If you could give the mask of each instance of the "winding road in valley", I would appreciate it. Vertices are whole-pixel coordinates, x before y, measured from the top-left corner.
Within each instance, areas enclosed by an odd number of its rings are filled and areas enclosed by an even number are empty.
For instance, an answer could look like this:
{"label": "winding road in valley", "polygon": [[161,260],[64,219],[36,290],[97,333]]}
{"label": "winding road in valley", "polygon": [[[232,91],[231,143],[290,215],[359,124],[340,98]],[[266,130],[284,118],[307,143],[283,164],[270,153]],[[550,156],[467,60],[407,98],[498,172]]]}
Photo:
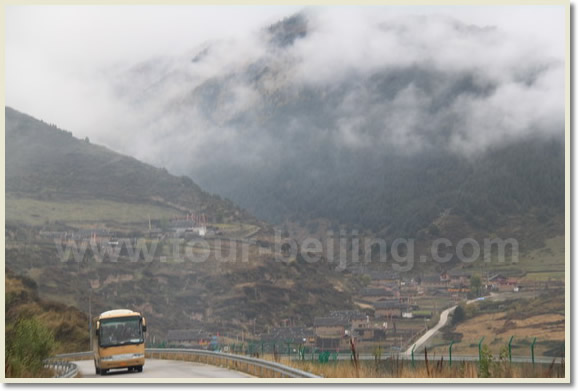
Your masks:
{"label": "winding road in valley", "polygon": [[434,327],[430,329],[424,334],[411,346],[406,350],[405,355],[407,356],[411,356],[412,348],[413,350],[415,345],[415,351],[418,351],[420,347],[426,343],[429,339],[439,331],[439,329],[445,326],[447,322],[450,313],[454,313],[453,312],[457,306],[453,306],[441,312],[439,322]]}
{"label": "winding road in valley", "polygon": [[[411,354],[413,348],[415,353],[431,338],[443,327],[446,325],[450,314],[454,311],[457,305],[449,308],[441,312],[439,321],[434,327],[430,329],[425,333],[413,344],[406,350],[405,355],[409,357]],[[469,304],[478,301],[487,299],[494,300],[501,298],[504,294],[497,294],[493,293],[488,297],[478,298],[466,301],[466,304]]]}

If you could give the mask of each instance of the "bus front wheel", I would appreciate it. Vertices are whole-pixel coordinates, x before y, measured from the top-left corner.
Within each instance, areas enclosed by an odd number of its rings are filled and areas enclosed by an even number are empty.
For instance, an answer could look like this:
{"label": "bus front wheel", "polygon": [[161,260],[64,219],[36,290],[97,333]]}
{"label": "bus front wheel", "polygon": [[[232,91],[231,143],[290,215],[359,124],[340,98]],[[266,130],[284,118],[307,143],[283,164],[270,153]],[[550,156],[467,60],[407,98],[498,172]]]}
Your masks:
{"label": "bus front wheel", "polygon": [[143,370],[143,366],[141,365],[139,366],[137,366],[136,369],[137,372],[142,372]]}

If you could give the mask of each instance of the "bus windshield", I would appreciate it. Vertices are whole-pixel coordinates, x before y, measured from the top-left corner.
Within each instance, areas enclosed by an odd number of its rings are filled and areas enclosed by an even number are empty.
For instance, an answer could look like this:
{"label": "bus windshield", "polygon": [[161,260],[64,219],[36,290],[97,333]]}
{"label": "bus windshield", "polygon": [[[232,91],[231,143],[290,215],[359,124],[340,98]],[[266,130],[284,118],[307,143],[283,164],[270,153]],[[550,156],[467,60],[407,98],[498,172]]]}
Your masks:
{"label": "bus windshield", "polygon": [[100,346],[103,347],[116,346],[132,344],[139,344],[144,342],[142,332],[141,321],[139,317],[126,317],[122,318],[105,319],[100,322]]}

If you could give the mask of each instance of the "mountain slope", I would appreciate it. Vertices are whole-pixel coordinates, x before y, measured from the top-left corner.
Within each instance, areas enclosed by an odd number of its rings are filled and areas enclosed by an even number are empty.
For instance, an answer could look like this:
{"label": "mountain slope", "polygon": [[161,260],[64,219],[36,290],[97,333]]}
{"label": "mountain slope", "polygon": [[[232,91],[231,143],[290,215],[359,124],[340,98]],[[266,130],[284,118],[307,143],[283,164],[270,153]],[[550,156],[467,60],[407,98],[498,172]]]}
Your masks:
{"label": "mountain slope", "polygon": [[229,202],[205,192],[189,178],[170,175],[166,170],[153,167],[142,163],[133,158],[121,155],[101,146],[91,144],[87,139],[83,141],[73,137],[71,133],[59,129],[10,108],[6,108],[6,192],[8,196],[14,195],[20,198],[30,198],[47,201],[54,200],[62,201],[71,200],[108,200],[125,204],[141,204],[161,206],[175,214],[181,214],[185,212],[205,213],[212,218],[219,216],[220,220],[255,220]]}
{"label": "mountain slope", "polygon": [[[142,311],[149,318],[150,337],[165,338],[168,330],[200,328],[213,332],[233,332],[238,335],[240,330],[262,332],[289,319],[311,323],[313,317],[330,310],[355,308],[351,296],[359,287],[359,281],[344,282],[344,275],[325,264],[308,264],[292,257],[280,262],[275,258],[273,230],[228,202],[204,192],[188,178],[173,176],[164,171],[78,139],[57,128],[7,108],[6,113],[7,184],[6,267],[37,282],[39,297],[75,306],[86,312],[91,300],[93,314],[115,308],[132,308]],[[117,260],[99,256],[92,244],[78,240],[73,243],[80,248],[83,242],[88,250],[79,258],[62,258],[64,246],[72,245],[70,241],[56,240],[46,233],[75,232],[94,228],[112,230],[119,236],[132,242],[142,240],[153,255],[151,261],[131,258],[125,247],[121,248]],[[206,236],[203,241],[210,250],[208,258],[201,262],[190,258],[198,250],[186,245],[196,238],[177,239],[167,230],[159,240],[147,239],[148,217],[156,213],[158,217],[151,222],[158,228],[164,220],[189,211],[206,214],[208,220],[222,231],[222,235]]]}
{"label": "mountain slope", "polygon": [[5,277],[6,297],[6,326],[9,331],[20,318],[34,318],[38,320],[52,332],[56,344],[54,353],[81,351],[86,351],[90,347],[87,331],[89,320],[88,316],[76,308],[67,306],[59,303],[42,300],[39,296],[36,282],[28,278],[16,275],[8,269]]}
{"label": "mountain slope", "polygon": [[[490,58],[512,43],[502,30],[466,24],[455,19],[427,17],[385,21],[368,27],[370,33],[362,38],[330,30],[312,13],[300,13],[259,31],[259,55],[231,59],[225,55],[227,43],[213,42],[202,48],[197,56],[168,57],[122,73],[113,83],[122,94],[119,101],[149,114],[154,126],[142,130],[143,137],[152,139],[159,128],[171,137],[153,149],[175,169],[193,176],[203,187],[229,198],[262,219],[276,223],[328,219],[334,223],[369,230],[388,237],[417,235],[447,213],[492,231],[505,226],[505,217],[539,215],[542,220],[562,216],[564,195],[563,82],[562,62],[536,56],[508,62],[497,61],[490,70],[482,69],[474,51]],[[436,52],[440,45],[423,37],[409,34],[417,25],[443,32],[449,44],[461,45],[450,59]],[[405,55],[395,58],[379,51],[380,44],[389,48],[393,44],[403,44]],[[189,140],[190,155],[168,153],[183,150],[171,140]],[[229,62],[205,76],[206,67],[221,59]],[[339,53],[339,44],[348,45],[352,53]],[[423,56],[423,49],[432,56]]]}

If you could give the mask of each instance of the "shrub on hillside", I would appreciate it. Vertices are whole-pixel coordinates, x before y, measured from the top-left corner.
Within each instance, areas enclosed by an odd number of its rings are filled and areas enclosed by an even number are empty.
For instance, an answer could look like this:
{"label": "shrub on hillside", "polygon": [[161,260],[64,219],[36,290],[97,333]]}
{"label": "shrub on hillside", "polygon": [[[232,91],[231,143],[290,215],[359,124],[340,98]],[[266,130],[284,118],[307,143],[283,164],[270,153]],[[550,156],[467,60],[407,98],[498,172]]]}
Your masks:
{"label": "shrub on hillside", "polygon": [[38,377],[46,375],[42,362],[52,354],[55,344],[54,337],[51,331],[37,320],[33,318],[21,318],[6,331],[6,349],[5,354],[6,360],[5,373],[6,377]]}

